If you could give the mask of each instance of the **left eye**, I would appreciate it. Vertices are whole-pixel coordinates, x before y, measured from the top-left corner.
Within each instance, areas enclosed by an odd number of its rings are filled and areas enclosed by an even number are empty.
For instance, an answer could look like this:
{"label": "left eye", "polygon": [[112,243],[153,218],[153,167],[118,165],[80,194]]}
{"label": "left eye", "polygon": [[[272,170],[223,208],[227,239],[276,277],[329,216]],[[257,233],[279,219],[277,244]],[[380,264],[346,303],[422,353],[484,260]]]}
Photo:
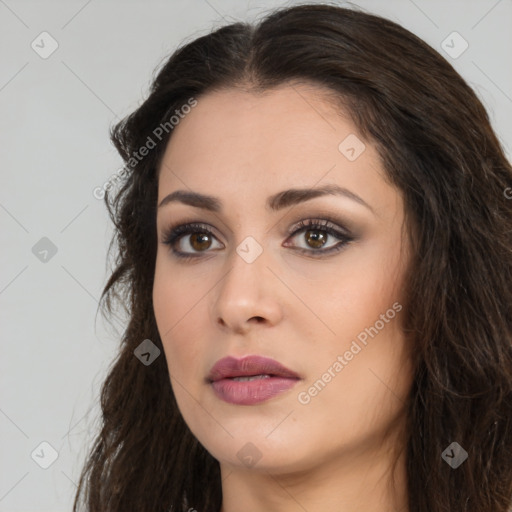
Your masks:
{"label": "left eye", "polygon": [[[354,239],[351,235],[337,228],[329,222],[324,220],[319,221],[315,220],[310,220],[306,221],[302,221],[298,224],[290,235],[290,238],[294,238],[303,232],[306,236],[305,241],[310,248],[298,247],[297,250],[302,253],[315,256],[339,251]],[[188,259],[200,257],[200,254],[194,254],[194,250],[203,254],[211,245],[211,238],[216,238],[209,227],[203,224],[185,224],[170,229],[164,233],[162,243],[170,246],[172,253],[178,257]],[[336,238],[340,241],[333,246],[323,249],[329,236]],[[184,251],[175,247],[180,245],[182,239],[186,240],[192,252]],[[287,242],[285,246],[290,246]]]}
{"label": "left eye", "polygon": [[[306,235],[304,239],[310,248],[317,249],[322,249],[321,251],[308,249],[309,248],[299,247],[301,251],[310,253],[312,252],[324,254],[329,253],[335,250],[340,250],[351,241],[354,239],[351,236],[336,228],[326,221],[302,221],[291,235],[292,239],[302,233]],[[339,242],[333,246],[332,245],[328,248],[324,248],[328,237],[338,238]]]}

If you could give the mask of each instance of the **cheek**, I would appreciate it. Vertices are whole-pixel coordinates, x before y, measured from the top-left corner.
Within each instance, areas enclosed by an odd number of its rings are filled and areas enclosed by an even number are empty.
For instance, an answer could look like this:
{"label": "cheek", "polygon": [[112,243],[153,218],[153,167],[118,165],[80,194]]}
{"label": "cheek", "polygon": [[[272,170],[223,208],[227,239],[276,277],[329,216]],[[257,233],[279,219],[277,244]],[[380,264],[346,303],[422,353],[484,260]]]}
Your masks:
{"label": "cheek", "polygon": [[200,351],[196,341],[201,339],[200,330],[197,320],[198,311],[201,307],[201,302],[195,297],[198,293],[198,288],[190,285],[190,280],[180,280],[177,270],[168,270],[162,258],[157,257],[153,290],[153,305],[157,326],[162,342],[170,373],[180,380],[188,375],[183,369],[192,367],[190,362],[197,358]]}
{"label": "cheek", "polygon": [[337,400],[336,393],[341,392],[348,408],[361,409],[361,400],[371,405],[372,411],[382,407],[400,406],[400,399],[392,398],[395,392],[402,400],[410,383],[410,361],[407,341],[402,334],[402,322],[403,310],[401,288],[402,265],[395,241],[395,248],[383,246],[373,251],[366,250],[351,260],[350,271],[341,270],[342,275],[338,280],[344,284],[325,304],[328,309],[324,312],[330,328],[337,334],[331,337],[331,342],[319,344],[326,355],[320,357],[315,365],[314,377],[319,378],[337,359],[348,351],[348,363],[337,375],[330,390],[317,402],[327,406],[328,400]]}
{"label": "cheek", "polygon": [[201,305],[201,298],[205,293],[201,286],[203,280],[199,277],[194,276],[192,272],[183,270],[170,260],[170,256],[163,250],[159,249],[156,260],[153,290],[153,307],[160,334],[164,343],[168,337],[174,337],[188,327],[197,310]]}
{"label": "cheek", "polygon": [[[395,323],[401,309],[402,299],[400,273],[401,268],[394,257],[390,257],[376,251],[369,255],[363,255],[338,273],[336,280],[341,283],[339,288],[329,291],[329,295],[320,300],[324,305],[326,322],[336,333],[335,338],[345,340],[354,338],[375,324],[382,325],[383,320],[386,331],[391,323]],[[385,320],[381,319],[384,314]]]}
{"label": "cheek", "polygon": [[[360,348],[353,351],[350,361],[344,352],[350,348],[352,338],[347,337],[336,347],[331,347],[331,356],[327,358],[322,357],[322,363],[311,374],[311,379],[303,389],[306,394],[301,395],[303,403],[309,399],[309,404],[301,405],[304,421],[309,421],[320,429],[327,439],[342,435],[346,442],[362,441],[369,436],[380,436],[382,432],[404,409],[413,376],[411,363],[408,357],[405,342],[394,317],[377,335],[369,336],[366,345],[357,341]],[[334,365],[339,355],[344,357],[343,370],[337,371]],[[329,367],[334,377],[329,374]]]}

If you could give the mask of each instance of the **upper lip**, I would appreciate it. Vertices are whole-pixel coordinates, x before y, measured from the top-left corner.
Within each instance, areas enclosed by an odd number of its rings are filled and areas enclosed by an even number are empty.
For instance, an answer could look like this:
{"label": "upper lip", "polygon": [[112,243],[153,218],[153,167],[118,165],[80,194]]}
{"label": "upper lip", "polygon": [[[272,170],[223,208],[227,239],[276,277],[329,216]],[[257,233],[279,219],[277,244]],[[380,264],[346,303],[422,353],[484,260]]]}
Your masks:
{"label": "upper lip", "polygon": [[217,361],[211,369],[207,377],[207,381],[211,382],[227,378],[245,376],[252,376],[264,374],[289,378],[300,379],[299,375],[273,359],[261,356],[247,356],[240,359],[231,356],[227,356]]}

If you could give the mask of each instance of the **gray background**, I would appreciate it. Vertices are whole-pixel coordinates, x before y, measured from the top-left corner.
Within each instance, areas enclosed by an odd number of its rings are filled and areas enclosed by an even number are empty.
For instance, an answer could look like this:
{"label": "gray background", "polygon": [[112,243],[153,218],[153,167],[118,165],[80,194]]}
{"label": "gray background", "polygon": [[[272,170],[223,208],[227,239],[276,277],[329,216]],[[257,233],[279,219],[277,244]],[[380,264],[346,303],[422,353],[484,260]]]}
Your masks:
{"label": "gray background", "polygon": [[[0,511],[70,511],[79,472],[98,421],[98,392],[118,346],[118,335],[97,313],[97,302],[107,277],[106,250],[112,231],[104,206],[93,194],[122,164],[108,138],[108,127],[137,107],[145,96],[154,70],[179,43],[191,40],[230,21],[251,20],[284,1],[191,0],[164,1],[30,1],[0,0],[0,126],[1,132],[0,161],[2,181],[0,196],[1,247],[0,260],[0,292],[2,339],[0,413],[1,454],[0,481]],[[434,1],[421,0],[353,1],[352,4],[395,20],[427,41],[448,59],[476,91],[489,112],[496,131],[510,159],[512,147],[512,69],[510,53],[512,46],[512,0]],[[456,30],[470,45],[457,59],[446,54],[440,44]],[[51,42],[38,36],[45,30],[58,44],[57,50],[44,60],[31,46],[33,40],[47,51]],[[38,253],[43,236],[50,240],[58,252]],[[51,450],[40,442],[50,443],[59,456],[46,470],[40,466],[51,462]],[[115,319],[120,333],[123,317]],[[460,49],[460,41],[454,40],[454,50]]]}

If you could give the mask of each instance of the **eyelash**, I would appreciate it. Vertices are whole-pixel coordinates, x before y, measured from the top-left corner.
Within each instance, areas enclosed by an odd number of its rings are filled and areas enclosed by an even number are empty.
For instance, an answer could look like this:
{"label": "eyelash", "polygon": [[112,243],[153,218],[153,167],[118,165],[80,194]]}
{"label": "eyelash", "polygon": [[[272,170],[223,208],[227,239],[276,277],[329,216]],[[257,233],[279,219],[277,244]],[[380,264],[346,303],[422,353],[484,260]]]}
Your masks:
{"label": "eyelash", "polygon": [[[339,252],[356,238],[338,229],[327,220],[308,219],[299,222],[291,231],[287,236],[293,238],[302,231],[310,230],[324,232],[341,240],[338,244],[328,249],[320,250],[316,250],[296,249],[301,253],[311,255],[314,257],[320,257]],[[185,235],[195,234],[200,233],[215,236],[206,224],[199,223],[190,223],[169,227],[163,234],[162,239],[162,243],[170,246],[170,249],[176,257],[186,261],[202,257],[201,252],[194,254],[185,253],[174,248],[178,240]]]}

